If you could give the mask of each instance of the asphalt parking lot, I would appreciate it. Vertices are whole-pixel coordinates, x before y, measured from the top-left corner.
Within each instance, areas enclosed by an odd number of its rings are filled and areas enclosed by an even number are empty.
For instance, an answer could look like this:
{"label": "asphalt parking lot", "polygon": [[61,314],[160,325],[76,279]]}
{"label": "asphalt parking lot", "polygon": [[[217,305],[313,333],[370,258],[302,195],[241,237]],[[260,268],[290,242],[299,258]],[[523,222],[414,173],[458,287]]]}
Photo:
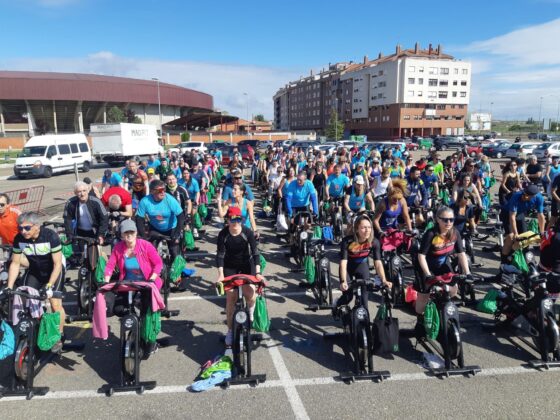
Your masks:
{"label": "asphalt parking lot", "polygon": [[[375,369],[391,371],[391,378],[380,383],[363,381],[347,385],[337,379],[338,375],[353,368],[342,341],[324,341],[323,332],[337,332],[337,324],[327,311],[312,312],[304,309],[314,301],[298,284],[304,274],[289,271],[295,266],[284,257],[285,249],[272,228],[272,221],[258,220],[263,235],[262,250],[268,262],[266,270],[268,307],[272,323],[270,333],[253,354],[254,373],[266,373],[267,381],[257,387],[237,386],[224,390],[218,388],[197,395],[186,390],[199,372],[200,365],[224,350],[220,338],[226,330],[223,312],[225,300],[215,295],[212,283],[217,273],[214,267],[215,241],[220,225],[216,222],[206,228],[205,241],[199,245],[209,256],[188,265],[197,269],[186,292],[173,294],[170,300],[171,308],[182,310],[179,316],[162,322],[162,337],[168,337],[169,344],[140,365],[142,380],[157,380],[158,387],[141,395],[130,393],[117,394],[109,398],[97,392],[100,386],[119,379],[118,321],[110,319],[111,333],[108,341],[92,340],[90,324],[86,322],[69,325],[67,335],[86,344],[82,353],[65,353],[59,362],[47,366],[37,378],[36,385],[50,387],[51,391],[45,396],[26,401],[22,398],[0,398],[2,418],[10,419],[70,416],[85,419],[128,417],[133,418],[222,418],[226,417],[288,419],[403,417],[430,418],[536,418],[560,416],[559,390],[560,370],[536,371],[527,367],[527,361],[538,356],[518,340],[490,333],[480,328],[480,322],[491,317],[468,308],[461,308],[465,359],[466,364],[480,365],[482,372],[471,378],[457,377],[436,380],[422,365],[422,347],[414,348],[415,340],[401,336],[399,353],[391,358],[374,357]],[[72,189],[73,175],[63,175],[39,181],[45,185],[47,199],[56,204],[55,198]],[[484,274],[494,274],[498,264],[498,255],[479,251],[484,244],[475,242],[476,253],[485,266],[475,271]],[[408,310],[394,310],[402,328],[412,328],[415,319]],[[331,270],[337,285],[338,255],[336,247],[330,247]],[[1,180],[0,190],[28,185],[31,181]],[[76,310],[73,286],[69,284],[66,308],[69,313]],[[374,314],[380,297],[371,296],[370,311]],[[52,219],[60,215],[59,206],[44,217]],[[102,174],[102,168],[89,173],[92,178]],[[77,277],[74,269],[68,274],[73,280]],[[488,286],[481,287],[480,299]]]}

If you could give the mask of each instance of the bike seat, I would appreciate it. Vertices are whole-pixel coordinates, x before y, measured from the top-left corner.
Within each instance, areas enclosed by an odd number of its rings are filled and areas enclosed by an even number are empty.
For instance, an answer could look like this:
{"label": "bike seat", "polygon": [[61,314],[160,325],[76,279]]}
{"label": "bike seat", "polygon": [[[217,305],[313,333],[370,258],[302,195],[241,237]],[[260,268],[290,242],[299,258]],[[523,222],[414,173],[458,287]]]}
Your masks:
{"label": "bike seat", "polygon": [[309,246],[311,247],[315,247],[316,246],[324,243],[323,239],[311,239],[309,242]]}
{"label": "bike seat", "polygon": [[514,266],[510,264],[502,264],[500,267],[503,273],[510,274],[522,274],[522,273],[519,269]]}

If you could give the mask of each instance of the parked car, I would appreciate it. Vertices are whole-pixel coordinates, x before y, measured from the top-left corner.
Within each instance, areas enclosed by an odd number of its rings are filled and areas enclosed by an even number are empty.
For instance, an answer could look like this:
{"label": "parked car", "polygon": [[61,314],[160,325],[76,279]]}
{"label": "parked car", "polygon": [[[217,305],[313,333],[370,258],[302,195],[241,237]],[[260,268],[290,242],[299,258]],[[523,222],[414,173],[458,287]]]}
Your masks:
{"label": "parked car", "polygon": [[337,142],[339,145],[348,149],[352,149],[357,143],[357,142],[349,140],[341,140]]}
{"label": "parked car", "polygon": [[518,143],[514,143],[507,151],[505,156],[509,158],[515,158],[528,155],[532,153],[535,148],[541,144],[533,142],[520,142]]}
{"label": "parked car", "polygon": [[528,139],[533,140],[537,140],[539,138],[538,133],[528,133]]}
{"label": "parked car", "polygon": [[461,149],[465,146],[466,142],[465,140],[461,138],[459,139],[455,137],[439,137],[434,140],[434,145],[437,151],[441,151],[449,149]]}
{"label": "parked car", "polygon": [[549,142],[553,141],[557,141],[560,140],[560,138],[558,135],[550,134],[542,134],[540,137],[541,140]]}
{"label": "parked car", "polygon": [[291,140],[278,140],[274,142],[274,147],[281,147],[285,150],[287,150],[293,143],[293,141]]}
{"label": "parked car", "polygon": [[483,152],[483,146],[482,142],[473,142],[469,144],[468,144],[466,148],[467,148],[467,154],[471,157],[476,157],[478,154]]}
{"label": "parked car", "polygon": [[471,135],[467,135],[463,138],[467,141],[474,141],[475,139],[475,137]]}
{"label": "parked car", "polygon": [[538,146],[533,150],[533,154],[537,157],[538,161],[544,162],[549,158],[555,156],[560,157],[560,142],[551,143],[553,142],[546,142]]}
{"label": "parked car", "polygon": [[177,145],[177,147],[169,149],[173,152],[178,152],[179,154],[183,154],[187,152],[189,152],[195,149],[202,153],[206,153],[208,149],[205,142],[197,142],[194,141],[190,142],[182,142]]}
{"label": "parked car", "polygon": [[297,141],[292,144],[296,149],[301,147],[304,152],[305,152],[309,149],[318,150],[318,147],[322,144],[318,141]]}
{"label": "parked car", "polygon": [[485,156],[501,159],[505,155],[507,150],[511,147],[512,143],[508,141],[502,141],[498,142],[489,143],[482,146],[482,152]]}
{"label": "parked car", "polygon": [[335,151],[336,151],[339,146],[338,143],[334,142],[326,142],[328,143],[324,143],[319,146],[318,145],[318,150],[319,150],[325,153],[329,153],[329,154]]}
{"label": "parked car", "polygon": [[237,147],[238,151],[241,155],[243,161],[247,163],[252,163],[254,156],[254,149],[250,145],[246,145],[232,144],[234,145],[229,145],[221,149],[222,155],[222,165],[227,165],[231,161],[233,153],[234,148]]}

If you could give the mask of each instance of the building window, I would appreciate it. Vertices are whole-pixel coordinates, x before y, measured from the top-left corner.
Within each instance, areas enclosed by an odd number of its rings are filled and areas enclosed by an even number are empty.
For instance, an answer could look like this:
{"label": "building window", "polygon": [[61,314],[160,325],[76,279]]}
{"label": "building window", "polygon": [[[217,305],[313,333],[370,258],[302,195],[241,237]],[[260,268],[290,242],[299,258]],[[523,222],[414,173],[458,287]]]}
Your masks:
{"label": "building window", "polygon": [[429,86],[437,86],[437,84],[438,80],[436,79],[429,79]]}
{"label": "building window", "polygon": [[409,72],[414,73],[415,71],[415,66],[409,66]]}
{"label": "building window", "polygon": [[440,68],[440,74],[444,75],[448,75],[449,73],[449,68]]}
{"label": "building window", "polygon": [[429,74],[433,75],[437,75],[438,73],[438,69],[434,67],[429,67]]}
{"label": "building window", "polygon": [[409,90],[407,94],[409,96],[414,96],[414,92],[413,90]]}
{"label": "building window", "polygon": [[438,97],[443,99],[447,98],[448,94],[448,92],[446,91],[439,91],[438,93]]}
{"label": "building window", "polygon": [[466,69],[462,69],[462,73],[463,75],[467,75],[468,73],[468,69],[464,68]]}
{"label": "building window", "polygon": [[461,81],[461,86],[467,86],[467,81]]}
{"label": "building window", "polygon": [[459,69],[458,68],[454,68],[454,74],[457,75],[459,74]]}
{"label": "building window", "polygon": [[467,92],[460,92],[460,97],[466,97],[467,96]]}
{"label": "building window", "polygon": [[419,66],[418,68],[418,72],[421,73],[425,72],[424,71],[424,67],[423,66]]}
{"label": "building window", "polygon": [[410,115],[404,115],[403,118],[403,120],[410,120]]}
{"label": "building window", "polygon": [[382,76],[384,74],[383,70],[379,70],[378,73],[379,76]]}
{"label": "building window", "polygon": [[386,118],[387,123],[390,119],[390,117],[388,114],[386,117]]}
{"label": "building window", "polygon": [[446,105],[442,104],[438,104],[436,107],[436,109],[440,110],[444,110],[446,109]]}
{"label": "building window", "polygon": [[424,79],[423,78],[419,78],[418,80],[418,84],[421,85],[423,85],[423,81]]}
{"label": "building window", "polygon": [[415,78],[408,78],[408,84],[414,84],[415,82]]}
{"label": "building window", "polygon": [[458,84],[458,83],[455,79],[453,82],[453,86],[457,86]]}
{"label": "building window", "polygon": [[465,107],[465,105],[459,105],[459,109],[464,109]]}
{"label": "building window", "polygon": [[448,86],[448,80],[440,80],[439,82],[439,86]]}
{"label": "building window", "polygon": [[435,91],[428,91],[428,98],[436,98],[437,96],[437,92]]}
{"label": "building window", "polygon": [[422,97],[423,96],[423,92],[422,91],[418,91],[417,94],[418,97]]}
{"label": "building window", "polygon": [[378,87],[386,87],[386,83],[385,81],[382,81],[378,82]]}
{"label": "building window", "polygon": [[455,91],[452,92],[452,97],[457,97],[457,92]]}

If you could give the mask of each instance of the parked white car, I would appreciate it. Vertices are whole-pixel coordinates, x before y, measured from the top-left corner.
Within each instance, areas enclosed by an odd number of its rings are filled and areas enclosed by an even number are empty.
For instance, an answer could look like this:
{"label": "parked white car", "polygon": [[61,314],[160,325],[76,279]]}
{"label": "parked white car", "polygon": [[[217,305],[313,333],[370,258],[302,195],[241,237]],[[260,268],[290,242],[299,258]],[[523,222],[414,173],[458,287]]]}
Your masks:
{"label": "parked white car", "polygon": [[508,158],[526,157],[528,155],[533,153],[533,150],[537,148],[541,143],[529,142],[520,142],[518,143],[514,143],[506,152],[505,156]]}
{"label": "parked white car", "polygon": [[187,152],[189,152],[195,149],[196,149],[201,153],[206,153],[207,151],[207,147],[206,147],[204,142],[196,142],[192,141],[190,142],[183,142],[178,144],[177,147],[171,148],[169,150],[174,153],[183,154]]}
{"label": "parked white car", "polygon": [[560,142],[551,143],[549,142],[540,144],[536,149],[533,150],[533,155],[535,155],[539,161],[543,162],[550,158],[554,156],[560,157]]}

